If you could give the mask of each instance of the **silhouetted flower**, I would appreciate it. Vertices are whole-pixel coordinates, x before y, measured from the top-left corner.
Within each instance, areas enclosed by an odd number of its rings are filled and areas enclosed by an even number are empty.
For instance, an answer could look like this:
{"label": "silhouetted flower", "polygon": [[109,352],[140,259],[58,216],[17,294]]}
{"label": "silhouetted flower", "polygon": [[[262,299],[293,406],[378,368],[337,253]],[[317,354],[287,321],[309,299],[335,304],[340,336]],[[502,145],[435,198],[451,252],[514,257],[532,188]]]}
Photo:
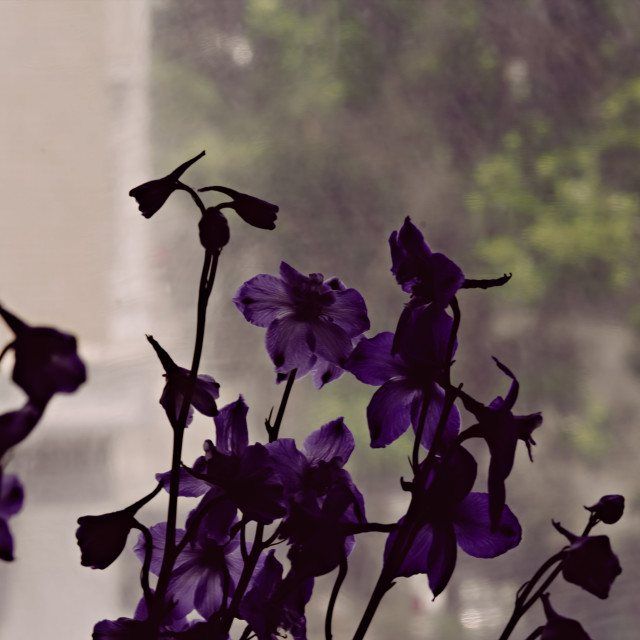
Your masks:
{"label": "silhouetted flower", "polygon": [[[396,353],[392,353],[394,334],[387,332],[380,333],[371,339],[363,338],[358,343],[344,367],[362,382],[373,385],[381,385],[372,398],[367,408],[367,415],[372,447],[383,447],[394,441],[406,431],[411,423],[417,432],[423,405],[427,405],[424,428],[421,441],[424,447],[430,448],[444,405],[445,392],[438,382],[447,364],[447,348],[452,326],[452,319],[444,311],[428,308],[413,309]],[[453,441],[458,433],[460,422],[459,410],[454,405],[449,415],[444,436],[445,445]]]}
{"label": "silhouetted flower", "polygon": [[620,495],[604,495],[595,505],[584,508],[592,513],[594,517],[606,524],[613,524],[620,520],[623,514],[625,502],[624,497]]}
{"label": "silhouetted flower", "polygon": [[505,481],[512,469],[518,440],[523,440],[526,444],[530,459],[532,460],[531,445],[536,445],[531,433],[542,424],[542,416],[540,412],[523,416],[514,416],[512,412],[519,392],[519,384],[513,373],[497,359],[493,358],[496,364],[513,382],[505,399],[498,396],[486,407],[461,390],[458,392],[466,409],[476,417],[479,423],[467,429],[461,436],[461,441],[474,437],[485,438],[491,455],[488,477],[489,505],[492,526],[494,530],[498,525],[506,497]]}
{"label": "silhouetted flower", "polygon": [[608,536],[578,536],[565,529],[558,523],[554,521],[553,525],[561,533],[566,536],[570,543],[567,549],[561,564],[563,577],[569,582],[575,584],[602,599],[607,599],[612,584],[615,579],[622,571],[618,558],[612,551]]}
{"label": "silhouetted flower", "polygon": [[[175,364],[169,355],[152,336],[147,335],[148,340],[156,352],[165,371],[166,384],[161,395],[160,404],[164,408],[171,423],[175,427],[178,421],[184,398],[189,387],[192,383],[190,371]],[[188,411],[186,425],[190,424],[193,412],[192,406],[204,415],[210,417],[216,416],[218,412],[215,400],[219,397],[219,385],[211,376],[200,374],[196,378],[191,399],[191,405]]]}
{"label": "silhouetted flower", "polygon": [[401,229],[392,233],[389,239],[392,262],[391,271],[404,291],[410,294],[415,305],[432,304],[439,309],[445,309],[465,280],[462,270],[444,254],[432,252],[418,229],[407,216]]}
{"label": "silhouetted flower", "polygon": [[[495,531],[491,530],[488,515],[488,494],[471,492],[476,476],[476,464],[472,455],[459,446],[435,473],[431,473],[424,490],[412,489],[419,492],[420,508],[416,523],[419,528],[409,550],[397,571],[396,576],[409,576],[422,573],[427,574],[430,587],[435,597],[441,593],[447,585],[455,567],[458,546],[469,555],[479,558],[493,558],[517,546],[521,539],[521,528],[517,519],[505,504],[503,508],[500,527]],[[397,530],[389,535],[385,548],[385,561],[398,534]]]}
{"label": "silhouetted flower", "polygon": [[[276,463],[266,447],[260,444],[248,445],[248,435],[246,419],[248,409],[241,395],[236,402],[226,405],[214,419],[216,426],[216,446],[209,440],[204,442],[205,455],[198,458],[191,469],[187,468],[181,472],[179,495],[195,497],[203,496],[200,503],[189,517],[188,521],[203,512],[202,527],[206,529],[209,535],[219,541],[225,538],[238,508],[247,519],[267,524],[286,514],[282,482],[275,470]],[[163,480],[168,491],[170,472],[156,475],[158,480]],[[216,503],[212,510],[212,502]]]}
{"label": "silhouetted flower", "polygon": [[71,393],[86,381],[86,367],[77,352],[77,344],[74,336],[48,327],[32,327],[5,309],[0,305],[0,314],[15,335],[15,340],[4,348],[0,358],[10,349],[14,350],[15,360],[12,376],[13,381],[26,392],[33,404],[42,409],[55,393]]}
{"label": "silhouetted flower", "polygon": [[9,449],[25,439],[37,424],[42,416],[44,409],[34,405],[32,401],[28,399],[28,402],[19,410],[6,413],[0,416],[0,460]]}
{"label": "silhouetted flower", "polygon": [[84,516],[79,518],[76,533],[77,542],[81,550],[81,564],[96,569],[104,569],[117,559],[125,547],[128,535],[131,529],[138,526],[135,516],[138,510],[152,499],[160,490],[161,484],[155,490],[126,509],[97,516]]}
{"label": "silhouetted flower", "polygon": [[21,483],[16,475],[6,475],[0,467],[0,559],[11,562],[14,558],[13,549],[13,539],[8,524],[9,519],[20,511],[22,507],[24,499],[24,490]]}
{"label": "silhouetted flower", "polygon": [[229,242],[230,236],[228,223],[225,217],[217,207],[215,208],[207,208],[203,214],[198,224],[200,243],[209,253],[217,253]]}
{"label": "silhouetted flower", "polygon": [[178,188],[179,180],[183,173],[193,164],[205,155],[204,151],[182,164],[165,177],[147,182],[130,190],[129,195],[136,199],[140,210],[145,218],[150,218],[161,208],[172,193]]}
{"label": "silhouetted flower", "polygon": [[542,629],[540,637],[541,640],[591,640],[590,636],[586,633],[581,625],[578,621],[564,617],[556,613],[552,607],[549,600],[549,594],[546,593],[541,595],[547,622]]}
{"label": "silhouetted flower", "polygon": [[218,205],[219,208],[226,207],[234,209],[239,216],[246,222],[251,225],[258,228],[270,230],[275,229],[275,222],[279,208],[278,206],[253,196],[238,192],[230,188],[219,186],[211,186],[199,189],[200,192],[211,191],[218,191],[232,198],[232,202]]}
{"label": "silhouetted flower", "polygon": [[280,266],[280,278],[266,274],[258,275],[242,285],[234,297],[234,302],[247,321],[257,326],[267,328],[266,346],[279,374],[286,374],[295,369],[297,379],[313,370],[312,377],[315,387],[319,388],[342,374],[342,367],[352,349],[352,340],[370,328],[366,307],[363,297],[354,289],[347,289],[341,281],[334,277],[324,282],[322,274],[317,273],[304,276],[283,261]]}
{"label": "silhouetted flower", "polygon": [[337,566],[341,559],[349,554],[354,544],[354,538],[347,524],[366,522],[363,497],[353,482],[349,473],[343,468],[355,446],[354,438],[341,417],[324,425],[306,438],[300,451],[296,447],[293,439],[280,439],[266,446],[277,464],[275,469],[282,481],[289,504],[289,512],[281,527],[281,536],[288,539],[291,546],[289,557],[297,575],[306,577],[323,575]]}

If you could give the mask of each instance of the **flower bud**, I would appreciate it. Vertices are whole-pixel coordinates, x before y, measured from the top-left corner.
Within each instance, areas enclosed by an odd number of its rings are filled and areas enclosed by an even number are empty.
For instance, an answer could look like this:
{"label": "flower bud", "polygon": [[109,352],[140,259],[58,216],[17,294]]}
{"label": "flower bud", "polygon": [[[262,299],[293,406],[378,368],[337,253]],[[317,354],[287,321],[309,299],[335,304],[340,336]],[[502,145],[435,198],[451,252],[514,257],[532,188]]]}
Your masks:
{"label": "flower bud", "polygon": [[619,495],[605,495],[594,505],[590,507],[584,507],[596,518],[606,524],[615,524],[623,515],[625,501],[623,496]]}
{"label": "flower bud", "polygon": [[577,536],[566,530],[559,523],[553,522],[555,528],[569,539],[570,544],[562,561],[562,575],[569,582],[575,584],[602,599],[607,599],[612,584],[615,579],[622,571],[618,558],[612,551],[608,536]]}
{"label": "flower bud", "polygon": [[83,516],[78,519],[79,526],[76,532],[76,538],[81,550],[81,564],[96,569],[104,569],[114,562],[124,549],[129,532],[135,524],[134,514],[129,510],[125,510],[97,516]]}

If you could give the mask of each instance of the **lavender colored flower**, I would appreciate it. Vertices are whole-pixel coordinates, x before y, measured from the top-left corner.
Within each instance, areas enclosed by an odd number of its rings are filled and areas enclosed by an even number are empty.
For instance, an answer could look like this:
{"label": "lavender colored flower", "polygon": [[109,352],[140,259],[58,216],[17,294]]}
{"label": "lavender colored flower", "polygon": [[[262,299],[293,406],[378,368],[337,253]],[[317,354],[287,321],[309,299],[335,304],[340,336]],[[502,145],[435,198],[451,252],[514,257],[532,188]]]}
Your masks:
{"label": "lavender colored flower", "polygon": [[257,326],[267,328],[266,347],[278,373],[285,375],[295,369],[297,379],[312,371],[313,384],[318,388],[341,375],[343,365],[353,348],[352,341],[369,328],[366,306],[362,296],[354,289],[347,288],[337,277],[325,281],[322,274],[317,273],[304,276],[283,261],[280,267],[280,277],[264,274],[258,275],[242,285],[234,298],[234,302],[247,321]]}
{"label": "lavender colored flower", "polygon": [[432,304],[439,309],[444,309],[464,282],[465,277],[461,269],[444,254],[432,252],[418,229],[407,216],[401,229],[392,233],[389,239],[392,262],[391,271],[404,291],[411,294],[413,305],[423,305]]}
{"label": "lavender colored flower", "polygon": [[15,360],[12,376],[13,381],[25,391],[33,404],[42,409],[55,393],[72,393],[86,381],[86,367],[77,352],[77,344],[74,336],[49,327],[32,327],[4,308],[0,305],[0,314],[15,335],[15,340],[5,347],[1,354],[0,358],[10,349],[14,350]]}
{"label": "lavender colored flower", "polygon": [[13,539],[8,524],[9,519],[20,511],[23,505],[24,499],[24,490],[22,485],[16,475],[6,475],[0,467],[0,559],[11,562],[14,558],[13,547]]}
{"label": "lavender colored flower", "polygon": [[0,416],[0,460],[8,450],[26,438],[37,424],[42,416],[44,409],[33,404],[30,399],[21,409],[6,413]]}
{"label": "lavender colored flower", "polygon": [[532,435],[533,431],[542,424],[542,416],[540,412],[522,416],[516,416],[512,413],[519,391],[519,384],[513,373],[497,359],[493,358],[498,368],[513,381],[505,399],[498,396],[486,407],[460,389],[459,394],[466,409],[476,417],[478,424],[472,426],[461,435],[461,441],[474,437],[485,438],[491,455],[488,477],[489,505],[492,527],[497,529],[506,498],[505,481],[512,469],[518,440],[523,440],[526,444],[530,459],[532,460],[531,445],[535,445]]}
{"label": "lavender colored flower", "polygon": [[540,640],[591,640],[590,636],[585,632],[582,626],[578,621],[564,617],[555,612],[550,603],[549,594],[546,593],[541,595],[547,622],[541,630]]}
{"label": "lavender colored flower", "polygon": [[200,192],[211,191],[215,191],[220,192],[232,198],[232,202],[218,205],[219,208],[226,207],[233,209],[245,222],[255,227],[268,230],[275,230],[275,222],[279,208],[278,206],[250,195],[239,192],[227,187],[219,186],[210,186],[199,189]]}
{"label": "lavender colored flower", "polygon": [[[176,559],[167,590],[167,598],[177,603],[171,614],[176,617],[186,616],[195,609],[203,618],[209,618],[223,606],[233,594],[243,568],[243,561],[238,538],[230,539],[222,544],[207,535],[206,531],[201,528],[189,543],[182,550]],[[166,523],[160,523],[150,528],[153,543],[150,569],[153,574],[158,575],[160,571],[165,548]],[[145,538],[141,535],[134,548],[136,555],[143,562],[146,548]],[[176,545],[180,543],[185,534],[185,529],[176,529]]]}
{"label": "lavender colored flower", "polygon": [[[169,355],[152,336],[147,335],[148,340],[156,352],[165,371],[166,384],[160,399],[160,404],[164,408],[173,427],[177,425],[184,398],[192,382],[189,370],[176,365]],[[191,399],[191,405],[188,411],[186,425],[190,424],[193,414],[192,406],[205,416],[214,417],[218,412],[215,400],[219,397],[219,385],[211,376],[200,374],[196,378]]]}
{"label": "lavender colored flower", "polygon": [[205,155],[204,150],[200,154],[182,164],[165,177],[147,182],[130,190],[129,195],[137,201],[140,210],[145,218],[150,218],[159,210],[174,191],[179,188],[179,180],[183,173],[193,164]]}
{"label": "lavender colored flower", "polygon": [[575,584],[602,599],[606,599],[614,580],[622,571],[618,558],[612,550],[608,536],[578,536],[565,529],[558,522],[553,522],[554,527],[568,539],[570,544],[567,548],[561,565],[563,577],[569,582]]}
{"label": "lavender colored flower", "polygon": [[[474,458],[463,447],[457,447],[446,461],[428,478],[425,489],[412,488],[419,492],[420,508],[416,520],[417,529],[409,550],[397,569],[396,575],[405,577],[423,573],[428,576],[429,585],[435,597],[444,590],[455,568],[458,546],[469,555],[479,558],[493,558],[517,546],[521,539],[521,528],[517,519],[505,504],[503,508],[501,523],[496,531],[491,530],[487,510],[488,496],[484,493],[470,492],[475,480],[477,468]],[[397,530],[389,535],[385,548],[385,563],[398,534]]]}
{"label": "lavender colored flower", "polygon": [[[421,415],[426,409],[421,444],[430,449],[444,404],[445,391],[438,383],[447,365],[447,345],[450,337],[453,321],[444,311],[430,308],[417,308],[412,311],[397,349],[393,352],[394,334],[387,332],[380,333],[371,339],[364,338],[359,341],[344,367],[362,382],[373,385],[381,385],[372,398],[367,408],[367,415],[372,447],[384,447],[397,439],[412,425],[417,433]],[[445,447],[454,440],[459,430],[460,420],[458,409],[454,405],[448,417],[444,437]]]}

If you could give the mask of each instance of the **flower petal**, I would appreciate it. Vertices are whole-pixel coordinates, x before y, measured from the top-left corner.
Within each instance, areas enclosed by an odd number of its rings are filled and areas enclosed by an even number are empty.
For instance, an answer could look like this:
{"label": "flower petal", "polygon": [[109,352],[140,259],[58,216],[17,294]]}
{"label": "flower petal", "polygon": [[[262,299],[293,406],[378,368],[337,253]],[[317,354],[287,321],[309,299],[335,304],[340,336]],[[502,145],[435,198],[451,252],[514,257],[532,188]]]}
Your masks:
{"label": "flower petal", "polygon": [[293,311],[293,307],[290,295],[285,284],[280,278],[267,274],[260,274],[246,282],[239,288],[233,300],[234,303],[244,316],[247,321],[259,327],[268,327],[275,319]]}
{"label": "flower petal", "polygon": [[370,339],[365,337],[360,340],[346,362],[344,368],[353,374],[357,379],[366,384],[381,385],[389,380],[402,374],[404,370],[399,359],[392,356],[391,352],[394,336],[392,332],[382,332]]}
{"label": "flower petal", "polygon": [[329,463],[337,458],[340,466],[343,466],[349,458],[355,446],[355,442],[352,434],[345,424],[343,418],[341,417],[324,425],[319,429],[311,433],[305,440],[302,446],[302,452],[308,459],[311,464],[316,463],[321,460]]}
{"label": "flower petal", "polygon": [[484,493],[478,493],[472,492],[462,502],[452,508],[451,514],[458,544],[466,553],[474,557],[483,558],[492,558],[502,554],[518,545],[521,539],[522,532],[518,520],[508,507],[504,506],[498,529],[494,532],[491,531],[488,507],[488,495]]}
{"label": "flower petal", "polygon": [[335,292],[335,299],[325,313],[352,338],[362,334],[370,328],[370,323],[365,302],[361,294],[356,289],[351,288],[343,290],[339,290]]}
{"label": "flower petal", "polygon": [[404,379],[387,381],[374,394],[367,408],[367,416],[371,439],[371,446],[375,448],[384,447],[394,441],[404,433],[411,423],[411,416],[410,407],[416,395],[420,393]]}
{"label": "flower petal", "polygon": [[266,335],[266,347],[278,372],[287,373],[294,369],[298,370],[297,378],[308,373],[316,362],[316,358],[309,347],[309,325],[290,316],[274,320],[269,326]]}
{"label": "flower petal", "polygon": [[229,404],[222,408],[219,413],[214,419],[216,430],[216,448],[220,453],[241,455],[248,445],[248,434],[246,417],[248,412],[248,408],[241,394],[237,401]]}

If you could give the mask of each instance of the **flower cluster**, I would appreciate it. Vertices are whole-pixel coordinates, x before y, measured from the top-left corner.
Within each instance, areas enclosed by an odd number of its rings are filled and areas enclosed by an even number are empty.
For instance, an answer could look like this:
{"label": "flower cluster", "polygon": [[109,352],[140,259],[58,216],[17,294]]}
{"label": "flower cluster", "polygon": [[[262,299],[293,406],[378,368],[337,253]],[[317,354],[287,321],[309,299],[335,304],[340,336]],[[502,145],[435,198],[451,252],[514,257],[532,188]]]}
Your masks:
{"label": "flower cluster", "polygon": [[[298,640],[306,639],[305,608],[313,593],[316,578],[338,570],[327,613],[324,633],[331,638],[332,611],[358,536],[371,531],[387,534],[380,574],[353,638],[362,640],[384,595],[399,577],[423,574],[435,598],[447,588],[456,566],[458,547],[475,558],[491,559],[515,548],[523,538],[521,524],[506,502],[506,485],[521,440],[531,456],[532,432],[542,424],[541,413],[514,414],[520,386],[515,374],[495,356],[494,363],[512,381],[506,396],[483,402],[452,383],[453,360],[457,349],[461,310],[456,296],[464,289],[503,286],[511,276],[471,281],[449,257],[432,251],[409,217],[390,237],[391,272],[408,297],[394,329],[366,337],[370,324],[363,296],[340,280],[315,273],[304,275],[283,261],[278,276],[260,273],[240,286],[232,301],[248,323],[266,329],[266,350],[273,363],[277,382],[288,381],[276,416],[265,419],[266,442],[250,441],[248,422],[249,409],[242,395],[218,410],[219,384],[213,377],[198,372],[204,339],[205,314],[220,254],[231,239],[222,208],[231,208],[247,223],[261,229],[274,229],[278,206],[221,185],[194,190],[181,181],[182,175],[204,152],[158,180],[153,180],[130,191],[146,218],[153,216],[175,190],[188,192],[200,211],[199,233],[205,254],[199,294],[196,345],[191,369],[179,367],[154,337],[146,336],[161,363],[166,383],[159,399],[173,432],[172,469],[157,475],[158,487],[145,498],[117,512],[79,518],[77,536],[83,565],[102,570],[120,556],[132,529],[140,531],[134,550],[141,563],[141,599],[132,617],[97,622],[93,638],[144,639],[171,638],[228,640],[232,627],[245,626],[241,637],[270,640],[287,634]],[[410,458],[410,480],[401,479],[401,488],[409,494],[407,511],[396,523],[368,522],[364,498],[346,467],[355,448],[355,439],[341,417],[310,432],[301,443],[280,434],[288,398],[295,381],[309,374],[317,390],[347,372],[365,384],[376,386],[366,411],[371,447],[390,447],[412,426],[414,437]],[[614,523],[622,514],[624,502],[620,496],[607,496],[589,509],[589,528],[579,537],[556,525],[571,543],[548,562],[518,593],[515,611],[500,640],[506,640],[522,615],[536,601],[542,601],[548,622],[530,637],[589,639],[580,624],[556,614],[549,601],[548,585],[560,571],[567,580],[604,599],[621,568],[606,536],[588,535],[597,522]],[[182,442],[195,410],[214,421],[202,454],[189,466],[182,461]],[[71,391],[77,381],[68,363],[58,387],[17,374],[36,410],[50,391]],[[141,524],[136,513],[163,488],[169,495],[167,519],[150,527]],[[479,465],[464,443],[475,437],[488,445],[487,492],[475,491]],[[207,208],[198,193],[214,191],[232,200]],[[20,499],[0,497],[0,516],[12,513]],[[33,414],[27,411],[7,419],[27,429]],[[179,520],[179,508],[187,497],[198,502]],[[555,564],[555,571],[536,592],[536,585]]]}

